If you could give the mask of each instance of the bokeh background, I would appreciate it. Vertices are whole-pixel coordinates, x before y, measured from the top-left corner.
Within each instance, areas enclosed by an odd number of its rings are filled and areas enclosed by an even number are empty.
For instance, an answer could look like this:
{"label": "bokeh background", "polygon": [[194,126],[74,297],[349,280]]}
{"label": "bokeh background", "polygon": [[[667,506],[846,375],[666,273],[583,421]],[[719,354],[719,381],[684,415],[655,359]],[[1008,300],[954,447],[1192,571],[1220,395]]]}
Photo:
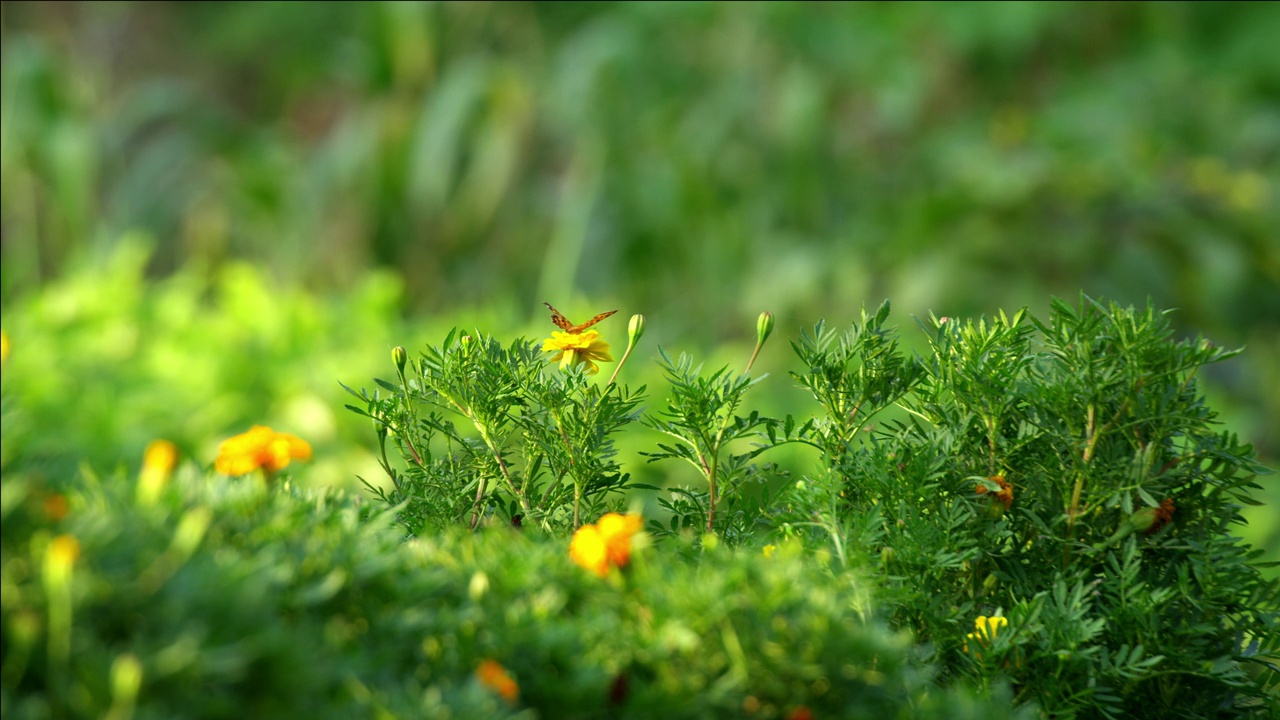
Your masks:
{"label": "bokeh background", "polygon": [[[356,474],[372,478],[369,427],[344,409],[340,381],[357,387],[390,373],[388,348],[438,342],[452,325],[534,337],[547,334],[545,299],[577,321],[608,308],[622,311],[602,329],[623,344],[627,314],[644,312],[650,326],[633,380],[662,386],[651,361],[657,344],[720,364],[744,361],[760,310],[774,311],[784,340],[820,319],[843,325],[888,297],[906,337],[916,339],[913,315],[979,316],[1079,295],[1171,310],[1178,332],[1247,351],[1201,376],[1214,408],[1275,467],[1280,444],[1280,6],[1274,3],[1099,4],[343,3],[3,3],[0,151],[3,326],[14,348],[6,363],[5,447],[23,447],[21,462],[56,481],[80,468],[133,468],[152,438],[174,438],[189,456],[208,463],[219,439],[259,422],[300,433],[318,447],[309,482],[354,486]],[[757,399],[775,413],[808,410],[786,377],[791,350],[775,339],[757,365],[774,374]],[[1280,480],[1269,476],[1242,532],[1280,558]]]}

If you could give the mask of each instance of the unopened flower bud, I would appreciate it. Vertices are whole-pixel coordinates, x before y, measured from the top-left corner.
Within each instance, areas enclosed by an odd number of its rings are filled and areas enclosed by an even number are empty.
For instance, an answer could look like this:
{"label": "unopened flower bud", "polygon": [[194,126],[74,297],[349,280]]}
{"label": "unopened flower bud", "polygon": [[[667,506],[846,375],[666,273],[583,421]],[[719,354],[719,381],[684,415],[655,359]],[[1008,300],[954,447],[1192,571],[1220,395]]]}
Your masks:
{"label": "unopened flower bud", "polygon": [[766,311],[760,314],[757,321],[757,345],[762,346],[772,332],[774,327],[775,321],[773,313]]}
{"label": "unopened flower bud", "polygon": [[407,350],[402,346],[396,346],[392,351],[392,359],[398,371],[402,373],[407,362]]}
{"label": "unopened flower bud", "polygon": [[634,314],[630,319],[628,330],[628,338],[629,346],[634,346],[643,335],[645,328],[645,317],[641,314]]}
{"label": "unopened flower bud", "polygon": [[1147,531],[1154,525],[1157,520],[1157,512],[1155,508],[1149,507],[1144,507],[1134,512],[1128,519],[1128,522],[1135,531]]}

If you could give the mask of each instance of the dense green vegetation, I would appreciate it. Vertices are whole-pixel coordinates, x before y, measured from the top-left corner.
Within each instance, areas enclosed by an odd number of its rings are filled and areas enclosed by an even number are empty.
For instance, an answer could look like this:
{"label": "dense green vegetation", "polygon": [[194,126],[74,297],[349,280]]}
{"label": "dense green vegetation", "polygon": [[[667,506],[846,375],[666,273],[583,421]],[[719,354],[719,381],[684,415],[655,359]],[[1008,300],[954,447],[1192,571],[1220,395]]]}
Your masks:
{"label": "dense green vegetation", "polygon": [[[169,716],[193,687],[219,688],[204,714],[428,713],[599,712],[602,688],[626,675],[632,699],[608,711],[636,717],[667,703],[714,715],[865,712],[1055,708],[1084,714],[1170,707],[1199,718],[1249,704],[1272,640],[1274,592],[1246,567],[1244,539],[1280,559],[1280,482],[1258,471],[1280,458],[1280,113],[1280,7],[1266,3],[1095,4],[135,3],[6,3],[0,10],[0,299],[3,303],[4,709],[32,716]],[[397,452],[405,386],[422,412],[475,361],[449,355],[464,334],[523,378],[492,410],[524,444],[510,484],[488,483],[484,461],[417,469]],[[591,380],[544,365],[538,342],[551,332],[543,300],[577,320],[619,308],[596,328],[620,358],[630,314],[643,313],[648,329],[608,396],[614,362]],[[312,462],[290,465],[287,490],[211,473],[219,442],[257,423],[298,434],[315,448]],[[601,583],[567,559],[568,532],[608,509],[643,511],[650,529],[631,574]],[[184,459],[170,491],[149,503],[133,489],[145,449],[157,437],[175,441]],[[886,685],[874,709],[826,673],[839,653],[878,658]],[[521,685],[523,705],[507,706],[475,680],[475,662],[495,656]],[[508,522],[526,479],[538,487],[525,533],[464,530],[479,515]],[[985,660],[963,648],[977,616],[1010,618]],[[443,458],[476,446],[469,419],[422,439]],[[1172,527],[1112,534],[1172,497]],[[468,494],[443,506],[406,490],[425,478]],[[775,333],[743,376],[761,310],[773,312]],[[612,429],[572,420],[603,397],[615,398]],[[70,536],[80,550],[64,597],[51,584]],[[461,602],[460,615],[423,616],[413,594]],[[466,626],[469,645],[431,651],[423,639]],[[776,638],[750,629],[769,616],[791,618]],[[142,668],[136,707],[126,703],[133,662]],[[411,363],[401,378],[387,354],[404,345]],[[1090,465],[1074,444],[1100,428]],[[781,676],[771,643],[803,669]],[[893,321],[857,311],[893,299]],[[430,384],[432,368],[452,363],[453,381]],[[356,626],[417,633],[410,644]],[[54,636],[60,606],[72,610],[66,634]],[[380,393],[372,407],[340,386]],[[740,665],[732,643],[764,654]]]}

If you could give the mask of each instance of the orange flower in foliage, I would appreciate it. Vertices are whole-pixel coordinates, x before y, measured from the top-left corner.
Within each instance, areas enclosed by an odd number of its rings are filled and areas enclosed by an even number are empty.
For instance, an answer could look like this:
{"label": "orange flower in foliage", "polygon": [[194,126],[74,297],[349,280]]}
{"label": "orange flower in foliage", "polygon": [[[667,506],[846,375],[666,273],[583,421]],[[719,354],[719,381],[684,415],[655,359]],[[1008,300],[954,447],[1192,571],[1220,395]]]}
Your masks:
{"label": "orange flower in foliage", "polygon": [[510,703],[516,702],[519,696],[519,686],[502,665],[493,659],[484,659],[476,670],[477,677],[482,684],[494,691]]}
{"label": "orange flower in foliage", "polygon": [[[1013,500],[1013,486],[1001,475],[990,476],[985,482],[979,483],[976,488],[977,494],[984,494],[991,492],[993,497],[1004,506],[1006,511],[1010,508]],[[995,484],[997,488],[990,487],[991,482]]]}
{"label": "orange flower in foliage", "polygon": [[243,476],[261,468],[270,475],[288,466],[292,459],[306,460],[312,457],[312,449],[308,443],[291,434],[279,433],[266,426],[255,426],[246,432],[228,439],[221,444],[215,464],[217,471],[227,476]]}
{"label": "orange flower in foliage", "polygon": [[643,521],[639,515],[610,513],[604,516],[594,525],[584,525],[576,531],[570,546],[570,555],[574,562],[602,577],[607,575],[611,567],[625,567],[629,562],[631,554],[631,537],[642,529]]}

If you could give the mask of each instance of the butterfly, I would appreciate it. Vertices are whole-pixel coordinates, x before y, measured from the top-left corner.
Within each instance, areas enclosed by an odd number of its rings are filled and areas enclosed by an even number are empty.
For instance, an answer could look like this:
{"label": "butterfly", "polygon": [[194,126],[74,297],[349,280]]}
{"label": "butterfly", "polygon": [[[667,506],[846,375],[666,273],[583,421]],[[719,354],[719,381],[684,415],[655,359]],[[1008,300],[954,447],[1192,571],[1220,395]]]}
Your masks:
{"label": "butterfly", "polygon": [[616,313],[617,310],[610,311],[598,314],[586,322],[579,325],[574,325],[560,312],[548,303],[544,302],[551,312],[551,319],[554,324],[562,330],[570,334],[579,334],[590,327]]}

